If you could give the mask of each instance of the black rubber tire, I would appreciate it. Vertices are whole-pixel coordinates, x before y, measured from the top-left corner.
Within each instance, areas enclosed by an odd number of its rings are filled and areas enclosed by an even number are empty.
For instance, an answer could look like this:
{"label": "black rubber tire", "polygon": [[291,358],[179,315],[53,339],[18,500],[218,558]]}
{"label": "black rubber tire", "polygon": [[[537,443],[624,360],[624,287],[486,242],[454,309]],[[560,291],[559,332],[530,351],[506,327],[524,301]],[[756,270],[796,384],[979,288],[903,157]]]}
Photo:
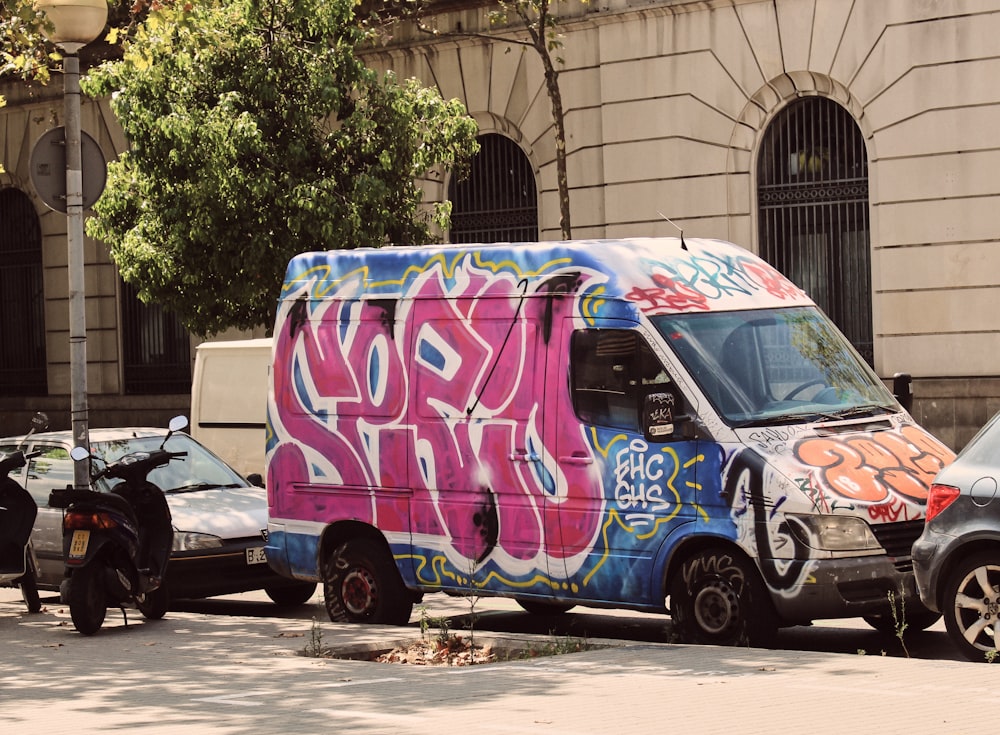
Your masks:
{"label": "black rubber tire", "polygon": [[293,607],[303,605],[310,601],[316,591],[316,584],[307,582],[282,585],[278,585],[267,587],[264,590],[268,597],[276,604],[283,607]]}
{"label": "black rubber tire", "polygon": [[947,631],[953,642],[967,659],[982,662],[997,660],[995,654],[1000,643],[1000,555],[988,552],[975,554],[961,561],[950,574],[946,582],[941,605]]}
{"label": "black rubber tire", "polygon": [[413,606],[412,596],[408,593],[388,549],[382,544],[368,538],[357,538],[344,543],[329,556],[324,571],[324,601],[331,621],[338,622],[401,625],[408,624]]}
{"label": "black rubber tire", "polygon": [[721,548],[708,548],[693,553],[685,559],[674,575],[670,585],[670,608],[675,635],[681,642],[716,645],[765,647],[773,645],[777,630],[776,618],[772,604],[756,567],[746,558],[735,552]]}
{"label": "black rubber tire", "polygon": [[90,564],[74,571],[69,581],[68,594],[68,603],[74,627],[83,635],[92,635],[98,632],[102,626],[105,618],[107,606],[107,596],[103,586],[102,574],[104,570],[99,564]]}
{"label": "black rubber tire", "polygon": [[42,607],[38,590],[34,566],[29,553],[28,556],[27,570],[24,576],[19,579],[18,583],[21,593],[22,598],[26,606],[29,613],[39,613]]}
{"label": "black rubber tire", "polygon": [[[912,599],[906,603],[905,620],[907,632],[919,632],[925,630],[935,624],[941,618],[940,614],[929,610],[916,601]],[[894,636],[897,632],[897,620],[891,612],[864,616],[863,618],[867,624],[878,632]],[[917,609],[910,609],[911,604]]]}
{"label": "black rubber tire", "polygon": [[169,609],[171,598],[166,585],[162,585],[155,590],[146,594],[143,601],[137,601],[136,605],[143,617],[149,620],[157,620],[161,619],[165,616]]}
{"label": "black rubber tire", "polygon": [[520,599],[516,602],[527,612],[536,615],[557,615],[564,614],[576,606],[572,603],[563,603],[532,600],[524,600]]}

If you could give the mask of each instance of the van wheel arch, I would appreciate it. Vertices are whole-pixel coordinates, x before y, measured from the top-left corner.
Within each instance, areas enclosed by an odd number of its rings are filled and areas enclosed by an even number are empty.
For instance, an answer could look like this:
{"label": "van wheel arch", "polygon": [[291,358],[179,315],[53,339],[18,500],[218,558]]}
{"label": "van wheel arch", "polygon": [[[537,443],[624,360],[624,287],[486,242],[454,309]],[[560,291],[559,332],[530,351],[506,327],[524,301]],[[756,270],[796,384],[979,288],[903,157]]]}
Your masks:
{"label": "van wheel arch", "polygon": [[406,587],[396,565],[387,540],[377,529],[362,523],[344,523],[327,529],[320,547],[320,568],[323,585],[324,600],[328,615],[333,622],[340,622],[404,625],[409,621],[415,597]]}

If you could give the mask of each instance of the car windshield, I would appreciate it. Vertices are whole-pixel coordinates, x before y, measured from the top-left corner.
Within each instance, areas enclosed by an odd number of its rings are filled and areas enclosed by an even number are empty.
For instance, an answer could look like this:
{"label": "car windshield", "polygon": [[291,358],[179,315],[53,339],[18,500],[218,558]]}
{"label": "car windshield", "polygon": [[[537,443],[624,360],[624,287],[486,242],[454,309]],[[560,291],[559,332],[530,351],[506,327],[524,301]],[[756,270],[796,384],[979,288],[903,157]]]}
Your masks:
{"label": "car windshield", "polygon": [[817,307],[802,307],[732,312],[693,313],[652,317],[653,323],[728,424],[735,427],[876,416],[900,410],[890,392]]}
{"label": "car windshield", "polygon": [[[182,492],[223,487],[247,487],[247,482],[212,453],[185,434],[178,433],[171,436],[164,448],[173,452],[187,452],[187,456],[173,460],[169,464],[155,469],[149,473],[148,480],[166,492]],[[157,450],[163,443],[163,436],[135,437],[118,440],[97,442],[91,446],[92,453],[99,461],[98,466],[115,461],[128,453]],[[99,482],[104,490],[112,488],[122,480],[114,478],[104,478]]]}

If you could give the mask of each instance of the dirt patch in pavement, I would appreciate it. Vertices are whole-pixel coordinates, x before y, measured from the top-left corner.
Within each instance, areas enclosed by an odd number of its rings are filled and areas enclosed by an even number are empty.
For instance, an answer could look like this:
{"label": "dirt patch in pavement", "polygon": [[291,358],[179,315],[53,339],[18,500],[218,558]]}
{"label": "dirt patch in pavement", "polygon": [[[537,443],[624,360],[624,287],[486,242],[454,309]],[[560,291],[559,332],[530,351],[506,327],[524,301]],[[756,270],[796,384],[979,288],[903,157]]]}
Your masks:
{"label": "dirt patch in pavement", "polygon": [[468,636],[452,634],[446,636],[433,636],[395,642],[385,645],[375,645],[365,644],[332,648],[326,647],[314,636],[300,654],[309,657],[367,661],[392,664],[406,664],[420,666],[463,666],[480,665],[508,661],[523,660],[608,647],[579,639],[554,637],[550,640],[518,640],[481,636]]}

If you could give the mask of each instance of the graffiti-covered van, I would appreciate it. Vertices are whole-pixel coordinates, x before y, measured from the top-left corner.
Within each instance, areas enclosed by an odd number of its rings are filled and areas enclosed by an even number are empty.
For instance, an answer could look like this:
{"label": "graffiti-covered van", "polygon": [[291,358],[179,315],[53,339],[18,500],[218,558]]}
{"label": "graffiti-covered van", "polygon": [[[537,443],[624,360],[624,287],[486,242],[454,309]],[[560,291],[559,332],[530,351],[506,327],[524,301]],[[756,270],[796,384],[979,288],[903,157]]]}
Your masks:
{"label": "graffiti-covered van", "polygon": [[268,402],[267,479],[270,511],[267,561],[284,576],[324,582],[326,606],[333,620],[404,624],[423,593],[510,596],[531,613],[557,613],[579,605],[668,612],[682,640],[722,644],[765,643],[778,627],[823,618],[865,616],[875,626],[893,626],[889,600],[903,600],[912,625],[934,621],[915,594],[908,550],[921,531],[929,482],[954,455],[918,425],[806,294],[766,263],[737,245],[711,240],[658,239],[364,249],[303,254],[290,262],[277,311]]}

